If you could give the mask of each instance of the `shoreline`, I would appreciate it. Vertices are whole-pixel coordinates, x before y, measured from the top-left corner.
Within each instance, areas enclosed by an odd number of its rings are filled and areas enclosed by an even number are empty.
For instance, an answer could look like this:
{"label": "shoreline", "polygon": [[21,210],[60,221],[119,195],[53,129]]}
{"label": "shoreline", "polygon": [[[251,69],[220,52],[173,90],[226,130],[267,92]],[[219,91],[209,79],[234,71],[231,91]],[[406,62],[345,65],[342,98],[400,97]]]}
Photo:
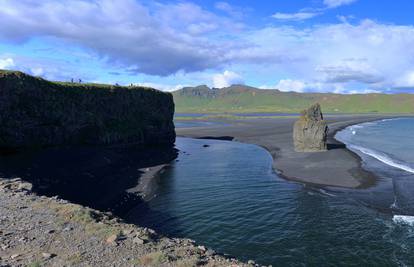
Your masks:
{"label": "shoreline", "polygon": [[398,116],[394,115],[360,116],[343,116],[334,118],[330,117],[326,118],[330,131],[328,135],[328,151],[324,152],[301,153],[293,151],[292,132],[294,120],[290,118],[268,119],[262,119],[242,121],[232,121],[229,126],[215,126],[205,127],[183,128],[176,129],[177,136],[201,139],[216,139],[223,140],[223,135],[228,140],[238,141],[244,143],[255,144],[260,146],[269,152],[273,159],[272,167],[277,174],[284,179],[314,186],[330,186],[343,188],[364,189],[375,185],[378,176],[374,173],[368,171],[363,168],[363,160],[358,154],[346,148],[346,145],[335,138],[337,132],[347,127],[358,124],[373,121],[390,118],[404,117],[404,115]]}
{"label": "shoreline", "polygon": [[137,186],[127,189],[126,192],[136,194],[142,198],[146,202],[152,199],[157,189],[157,183],[160,177],[165,171],[165,170],[171,166],[171,163],[167,163],[165,164],[157,165],[145,168],[140,169],[143,173],[139,179]]}
{"label": "shoreline", "polygon": [[126,222],[110,213],[93,209],[64,200],[57,197],[48,197],[39,195],[32,191],[33,185],[19,178],[9,179],[0,178],[0,211],[0,266],[174,266],[178,267],[187,266],[230,266],[251,267],[259,265],[252,261],[244,263],[230,256],[225,256],[203,246],[188,238],[172,238],[161,235],[150,229]]}

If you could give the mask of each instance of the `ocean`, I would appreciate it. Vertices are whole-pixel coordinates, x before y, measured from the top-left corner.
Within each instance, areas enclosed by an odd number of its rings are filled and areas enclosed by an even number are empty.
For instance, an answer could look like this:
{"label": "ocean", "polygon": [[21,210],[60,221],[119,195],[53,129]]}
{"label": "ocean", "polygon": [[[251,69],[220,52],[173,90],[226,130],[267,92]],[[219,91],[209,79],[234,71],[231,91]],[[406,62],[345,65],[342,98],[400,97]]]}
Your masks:
{"label": "ocean", "polygon": [[389,212],[395,215],[396,220],[404,220],[408,223],[414,222],[414,217],[408,217],[414,214],[414,141],[412,137],[414,136],[414,118],[396,118],[364,123],[358,125],[350,126],[336,134],[336,138],[346,144],[348,148],[358,154],[364,160],[365,168],[375,173],[380,177],[377,187],[383,187],[383,191],[386,189],[392,195],[393,200],[389,207]]}
{"label": "ocean", "polygon": [[152,228],[169,236],[190,238],[219,252],[245,260],[251,259],[260,264],[278,266],[412,266],[414,262],[414,214],[413,206],[414,176],[410,171],[414,162],[410,154],[414,152],[414,142],[410,140],[414,133],[414,119],[397,119],[370,123],[349,127],[338,133],[338,137],[363,158],[363,167],[376,173],[379,178],[374,187],[358,190],[315,187],[287,181],[279,177],[272,169],[272,158],[266,150],[258,146],[227,141],[178,138],[176,145],[180,152],[178,158],[160,178],[158,190],[154,198],[144,205],[136,206],[127,216],[128,221]]}

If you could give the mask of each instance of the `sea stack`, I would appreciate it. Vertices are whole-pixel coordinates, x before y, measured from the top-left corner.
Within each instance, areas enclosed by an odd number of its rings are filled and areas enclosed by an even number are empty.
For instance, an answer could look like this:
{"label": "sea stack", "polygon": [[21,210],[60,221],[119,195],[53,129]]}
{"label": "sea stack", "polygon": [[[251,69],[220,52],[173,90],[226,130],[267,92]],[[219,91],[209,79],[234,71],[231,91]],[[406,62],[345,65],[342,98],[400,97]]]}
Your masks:
{"label": "sea stack", "polygon": [[296,121],[294,125],[293,136],[295,150],[298,152],[310,152],[327,151],[327,141],[328,127],[326,122],[323,118],[320,105],[318,103],[313,105],[309,108],[302,111],[302,114],[298,121]]}

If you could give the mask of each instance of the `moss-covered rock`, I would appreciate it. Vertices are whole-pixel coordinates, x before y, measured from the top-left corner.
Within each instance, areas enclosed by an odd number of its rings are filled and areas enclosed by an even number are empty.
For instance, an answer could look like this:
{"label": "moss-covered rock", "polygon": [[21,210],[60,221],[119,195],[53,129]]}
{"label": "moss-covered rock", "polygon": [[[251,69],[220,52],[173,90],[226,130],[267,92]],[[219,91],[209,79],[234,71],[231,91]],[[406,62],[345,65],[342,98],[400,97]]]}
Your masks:
{"label": "moss-covered rock", "polygon": [[0,71],[0,148],[21,148],[86,144],[90,145],[109,144],[168,145],[172,145],[175,140],[175,131],[173,122],[174,106],[172,95],[155,89],[139,87],[126,87],[106,85],[90,84],[60,83],[48,81],[19,72],[9,71]]}

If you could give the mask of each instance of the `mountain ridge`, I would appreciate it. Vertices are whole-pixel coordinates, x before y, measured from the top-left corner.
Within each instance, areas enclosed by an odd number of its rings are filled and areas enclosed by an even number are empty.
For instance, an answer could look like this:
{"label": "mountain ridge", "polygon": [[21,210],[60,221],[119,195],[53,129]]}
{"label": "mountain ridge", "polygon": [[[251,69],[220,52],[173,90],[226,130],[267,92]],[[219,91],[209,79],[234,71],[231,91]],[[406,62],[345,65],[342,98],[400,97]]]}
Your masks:
{"label": "mountain ridge", "polygon": [[414,113],[414,94],[405,93],[393,94],[378,93],[356,94],[322,93],[312,93],[284,92],[277,89],[261,89],[249,86],[241,85],[234,85],[220,89],[216,88],[210,88],[205,85],[193,87],[186,87],[172,92],[176,106],[176,112],[181,113],[189,112],[196,113],[210,113],[219,112],[230,113],[234,112],[241,113],[270,112],[277,112],[296,113],[317,102],[321,104],[324,112],[335,113]]}

